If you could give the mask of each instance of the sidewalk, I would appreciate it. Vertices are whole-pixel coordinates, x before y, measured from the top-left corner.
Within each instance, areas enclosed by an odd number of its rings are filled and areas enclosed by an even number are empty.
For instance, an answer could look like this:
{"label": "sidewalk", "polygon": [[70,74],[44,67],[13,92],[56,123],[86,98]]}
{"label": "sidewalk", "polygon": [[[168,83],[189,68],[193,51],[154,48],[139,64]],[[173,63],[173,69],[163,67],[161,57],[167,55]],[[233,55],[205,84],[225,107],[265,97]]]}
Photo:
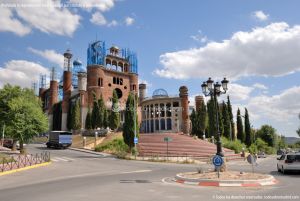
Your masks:
{"label": "sidewalk", "polygon": [[106,153],[100,152],[96,152],[92,150],[81,148],[75,148],[69,147],[68,149],[75,151],[77,151],[87,153],[93,154],[106,157],[114,157],[116,156]]}

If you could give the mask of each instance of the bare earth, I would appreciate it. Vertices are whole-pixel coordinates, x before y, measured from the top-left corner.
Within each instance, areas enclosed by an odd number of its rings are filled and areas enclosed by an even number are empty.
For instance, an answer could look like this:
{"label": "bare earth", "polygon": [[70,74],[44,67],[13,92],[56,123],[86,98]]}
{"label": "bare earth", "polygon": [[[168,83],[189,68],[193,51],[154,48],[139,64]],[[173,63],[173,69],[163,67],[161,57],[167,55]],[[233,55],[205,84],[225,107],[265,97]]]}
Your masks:
{"label": "bare earth", "polygon": [[265,179],[269,177],[269,175],[260,174],[256,173],[251,173],[245,172],[241,174],[237,171],[229,171],[225,172],[220,172],[220,178],[218,178],[217,172],[210,172],[202,173],[192,172],[182,173],[178,175],[185,178],[194,179],[214,179],[219,180],[217,179],[224,180],[250,180]]}

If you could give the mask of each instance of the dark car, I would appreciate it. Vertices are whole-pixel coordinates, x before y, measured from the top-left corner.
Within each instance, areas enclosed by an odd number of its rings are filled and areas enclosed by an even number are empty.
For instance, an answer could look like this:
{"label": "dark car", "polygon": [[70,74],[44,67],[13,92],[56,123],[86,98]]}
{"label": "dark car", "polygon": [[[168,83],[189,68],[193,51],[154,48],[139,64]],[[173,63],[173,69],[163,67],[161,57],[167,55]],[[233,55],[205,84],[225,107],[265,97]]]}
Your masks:
{"label": "dark car", "polygon": [[13,146],[13,140],[11,139],[5,139],[3,142],[3,147],[6,147],[11,149]]}

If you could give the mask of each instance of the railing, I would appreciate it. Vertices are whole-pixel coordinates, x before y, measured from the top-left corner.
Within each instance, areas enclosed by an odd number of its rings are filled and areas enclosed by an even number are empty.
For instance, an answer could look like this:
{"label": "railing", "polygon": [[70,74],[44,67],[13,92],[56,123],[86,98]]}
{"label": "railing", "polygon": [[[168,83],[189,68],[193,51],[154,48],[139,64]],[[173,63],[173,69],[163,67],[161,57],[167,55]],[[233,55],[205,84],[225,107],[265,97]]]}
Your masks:
{"label": "railing", "polygon": [[43,152],[39,154],[22,155],[12,156],[7,159],[3,158],[2,162],[1,160],[0,163],[0,172],[3,172],[16,169],[23,168],[25,167],[43,163],[45,162],[49,162],[50,160],[50,152]]}

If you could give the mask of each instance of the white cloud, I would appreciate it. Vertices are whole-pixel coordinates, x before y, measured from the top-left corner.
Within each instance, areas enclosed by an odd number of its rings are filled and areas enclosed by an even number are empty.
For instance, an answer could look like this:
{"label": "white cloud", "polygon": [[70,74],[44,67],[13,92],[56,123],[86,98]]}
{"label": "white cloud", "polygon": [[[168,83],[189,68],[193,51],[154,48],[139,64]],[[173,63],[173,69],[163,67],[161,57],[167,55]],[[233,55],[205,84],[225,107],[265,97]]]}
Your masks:
{"label": "white cloud", "polygon": [[257,83],[253,84],[253,87],[261,90],[267,90],[268,88],[268,87],[260,83]]}
{"label": "white cloud", "polygon": [[196,35],[192,35],[189,37],[197,42],[206,43],[208,40],[207,36],[205,36],[203,35],[201,30],[198,30],[198,33]]}
{"label": "white cloud", "polygon": [[227,95],[230,95],[232,101],[236,102],[245,100],[249,99],[250,95],[254,88],[252,87],[244,86],[239,84],[233,83],[232,83],[228,85],[228,90]]}
{"label": "white cloud", "polygon": [[47,49],[43,51],[39,50],[29,47],[28,50],[33,53],[42,57],[55,64],[59,65],[59,67],[63,68],[64,59],[63,55],[58,53],[54,50],[47,50]]}
{"label": "white cloud", "polygon": [[102,14],[103,13],[97,12],[95,12],[92,16],[92,18],[90,20],[91,22],[97,25],[106,25],[107,23],[106,19],[105,18]]}
{"label": "white cloud", "polygon": [[296,86],[286,90],[283,92],[277,95],[269,96],[264,95],[255,97],[250,100],[248,104],[248,109],[256,113],[261,116],[261,118],[271,119],[276,121],[279,122],[286,122],[297,117],[297,116],[300,112],[300,101],[299,103],[300,97],[300,86]]}
{"label": "white cloud", "polygon": [[[38,0],[22,0],[22,6],[0,8],[0,18],[1,26],[0,30],[5,31],[10,31],[15,33],[21,36],[27,34],[34,28],[46,33],[51,33],[59,35],[64,35],[71,36],[75,32],[78,27],[80,23],[80,16],[71,12],[66,8],[62,8],[56,5],[61,2],[60,0],[52,1],[47,1],[47,4],[42,2]],[[20,4],[20,2],[14,0],[10,1],[4,1],[0,3],[13,3]],[[17,18],[17,17],[22,20],[22,24]]]}
{"label": "white cloud", "polygon": [[7,32],[12,32],[20,36],[23,36],[31,32],[31,29],[27,26],[23,25],[19,20],[14,17],[13,18],[13,13],[11,9],[3,7],[0,7],[0,24],[1,24],[0,28],[0,32],[9,31]]}
{"label": "white cloud", "polygon": [[269,15],[264,13],[264,12],[260,10],[261,11],[257,11],[253,12],[252,16],[260,21],[264,21],[268,20],[269,16]]}
{"label": "white cloud", "polygon": [[70,0],[70,3],[74,4],[78,4],[80,6],[84,9],[91,10],[93,8],[97,9],[103,12],[107,11],[114,7],[114,4],[115,0]]}
{"label": "white cloud", "polygon": [[[79,25],[80,23],[80,16],[76,14],[71,13],[68,9],[64,8],[55,7],[55,1],[47,1],[47,7],[43,6],[39,7],[20,7],[14,8],[18,16],[31,26],[43,32],[48,33],[55,33],[53,34],[72,36],[72,35]],[[22,3],[27,4],[38,4],[39,0],[23,0]]]}
{"label": "white cloud", "polygon": [[106,25],[109,27],[113,27],[118,25],[118,22],[116,20],[112,20],[111,22]]}
{"label": "white cloud", "polygon": [[23,87],[31,87],[32,82],[34,82],[38,81],[39,77],[40,74],[44,74],[49,75],[50,73],[48,69],[36,63],[24,60],[12,60],[6,63],[5,63],[3,67],[0,67],[0,87],[1,87],[6,84],[9,83],[13,85],[17,85]]}
{"label": "white cloud", "polygon": [[258,27],[249,32],[244,32],[240,31],[233,34],[232,38],[218,42],[211,42],[203,47],[166,53],[160,56],[160,62],[164,68],[157,69],[153,72],[162,77],[179,79],[198,78],[206,78],[210,76],[217,78],[221,78],[226,75],[229,79],[237,79],[246,76],[280,76],[292,73],[300,70],[300,62],[298,52],[300,52],[300,26],[295,26],[291,27],[286,23],[273,23],[265,27]]}
{"label": "white cloud", "polygon": [[126,16],[125,21],[126,26],[128,26],[132,25],[135,21],[135,19],[131,17],[127,17]]}

